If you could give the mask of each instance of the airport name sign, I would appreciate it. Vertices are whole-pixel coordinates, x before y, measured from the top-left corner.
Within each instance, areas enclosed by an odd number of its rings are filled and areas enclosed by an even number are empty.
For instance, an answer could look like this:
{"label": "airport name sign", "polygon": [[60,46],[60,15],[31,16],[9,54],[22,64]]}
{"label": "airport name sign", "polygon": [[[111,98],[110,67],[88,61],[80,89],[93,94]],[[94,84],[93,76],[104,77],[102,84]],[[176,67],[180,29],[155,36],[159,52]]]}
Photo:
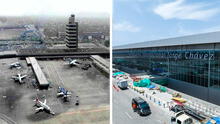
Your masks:
{"label": "airport name sign", "polygon": [[185,59],[194,59],[207,60],[214,60],[214,53],[196,53],[194,54],[190,52],[185,52]]}
{"label": "airport name sign", "polygon": [[174,58],[176,60],[180,59],[193,60],[214,60],[214,53],[202,52],[203,53],[199,52],[188,52],[178,53],[174,53],[170,52],[172,53],[168,53],[168,58]]}
{"label": "airport name sign", "polygon": [[128,51],[118,51],[114,53],[116,54],[114,55],[123,56],[133,57],[132,58],[135,56],[136,57],[142,57],[159,58],[163,58],[179,60],[214,60],[215,56],[214,51]]}

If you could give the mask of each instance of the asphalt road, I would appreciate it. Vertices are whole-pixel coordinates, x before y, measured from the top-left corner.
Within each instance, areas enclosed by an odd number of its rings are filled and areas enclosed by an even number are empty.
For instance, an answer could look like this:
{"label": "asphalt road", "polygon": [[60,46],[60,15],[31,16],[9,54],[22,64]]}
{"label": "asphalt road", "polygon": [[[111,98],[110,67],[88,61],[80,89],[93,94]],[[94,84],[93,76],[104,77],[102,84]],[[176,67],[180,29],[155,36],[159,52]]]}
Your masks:
{"label": "asphalt road", "polygon": [[170,117],[165,111],[153,104],[147,101],[150,105],[150,106],[152,113],[151,115],[142,117],[140,116],[132,110],[131,106],[131,102],[132,98],[140,96],[129,89],[125,90],[120,90],[118,91],[113,88],[113,92],[112,90],[113,96],[113,124],[169,124],[170,122]]}

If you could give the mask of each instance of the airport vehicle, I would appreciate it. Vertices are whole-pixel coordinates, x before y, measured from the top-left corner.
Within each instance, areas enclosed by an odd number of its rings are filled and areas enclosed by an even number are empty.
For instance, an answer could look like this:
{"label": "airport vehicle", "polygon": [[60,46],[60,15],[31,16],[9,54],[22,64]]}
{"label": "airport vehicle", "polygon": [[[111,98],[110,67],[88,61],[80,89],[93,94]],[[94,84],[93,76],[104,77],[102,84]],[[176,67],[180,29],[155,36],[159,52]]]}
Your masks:
{"label": "airport vehicle", "polygon": [[46,98],[43,103],[42,101],[41,101],[37,98],[34,100],[35,102],[34,108],[35,106],[38,107],[34,110],[38,111],[36,113],[43,111],[44,111],[50,114],[55,115],[55,114],[51,109],[46,103]]}
{"label": "airport vehicle", "polygon": [[172,108],[170,109],[176,113],[173,114],[175,115],[171,117],[171,122],[175,122],[175,124],[205,124],[209,118],[207,116],[203,115],[197,111],[193,109],[186,106],[177,105]]}
{"label": "airport vehicle", "polygon": [[127,80],[123,79],[121,81],[120,79],[117,83],[118,87],[121,89],[127,89],[128,85]]}
{"label": "airport vehicle", "polygon": [[23,80],[26,76],[27,78],[27,75],[18,74],[14,76],[12,76],[12,79],[14,79],[14,81],[18,81],[20,84],[25,83]]}
{"label": "airport vehicle", "polygon": [[132,99],[132,107],[134,112],[136,112],[141,116],[145,116],[151,114],[151,110],[150,109],[149,104],[140,97],[136,97]]}
{"label": "airport vehicle", "polygon": [[173,117],[171,117],[171,120],[172,124],[193,124],[193,119],[189,116],[187,114],[186,115],[184,111],[180,111],[180,112],[175,113]]}
{"label": "airport vehicle", "polygon": [[67,90],[64,88],[59,86],[58,89],[57,97],[61,97],[61,95],[66,102],[68,100],[66,99],[70,96],[71,96],[72,93]]}
{"label": "airport vehicle", "polygon": [[21,68],[21,64],[19,62],[15,62],[11,64],[10,65],[10,69],[16,68],[19,69]]}

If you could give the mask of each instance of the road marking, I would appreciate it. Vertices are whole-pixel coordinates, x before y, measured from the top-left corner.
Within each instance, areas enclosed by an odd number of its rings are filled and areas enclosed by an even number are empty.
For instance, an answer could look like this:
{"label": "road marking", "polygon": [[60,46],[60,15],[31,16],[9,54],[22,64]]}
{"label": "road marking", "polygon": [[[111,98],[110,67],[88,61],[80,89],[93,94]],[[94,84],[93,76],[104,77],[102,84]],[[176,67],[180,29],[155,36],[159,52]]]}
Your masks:
{"label": "road marking", "polygon": [[134,119],[126,112],[125,113],[130,119]]}

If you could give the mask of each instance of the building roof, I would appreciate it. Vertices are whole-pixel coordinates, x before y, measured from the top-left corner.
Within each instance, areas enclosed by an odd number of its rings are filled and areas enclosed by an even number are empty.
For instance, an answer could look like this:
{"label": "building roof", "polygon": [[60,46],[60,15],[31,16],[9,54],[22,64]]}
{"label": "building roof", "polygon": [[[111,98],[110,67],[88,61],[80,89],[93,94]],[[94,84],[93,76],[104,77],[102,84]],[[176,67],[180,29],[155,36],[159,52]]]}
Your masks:
{"label": "building roof", "polygon": [[134,100],[139,103],[146,102],[140,97],[135,97]]}
{"label": "building roof", "polygon": [[137,43],[130,44],[124,45],[113,47],[114,50],[121,49],[138,48],[146,48],[155,47],[172,46],[188,45],[199,44],[216,43],[220,43],[220,31],[215,32],[206,33],[191,35],[179,37],[173,38],[162,39],[158,40],[148,41]]}
{"label": "building roof", "polygon": [[29,60],[31,64],[36,77],[40,86],[49,86],[49,81],[48,83],[47,79],[44,74],[35,57],[29,57]]}
{"label": "building roof", "polygon": [[1,53],[0,51],[0,56],[9,55],[17,55],[17,52],[15,51],[2,51]]}

